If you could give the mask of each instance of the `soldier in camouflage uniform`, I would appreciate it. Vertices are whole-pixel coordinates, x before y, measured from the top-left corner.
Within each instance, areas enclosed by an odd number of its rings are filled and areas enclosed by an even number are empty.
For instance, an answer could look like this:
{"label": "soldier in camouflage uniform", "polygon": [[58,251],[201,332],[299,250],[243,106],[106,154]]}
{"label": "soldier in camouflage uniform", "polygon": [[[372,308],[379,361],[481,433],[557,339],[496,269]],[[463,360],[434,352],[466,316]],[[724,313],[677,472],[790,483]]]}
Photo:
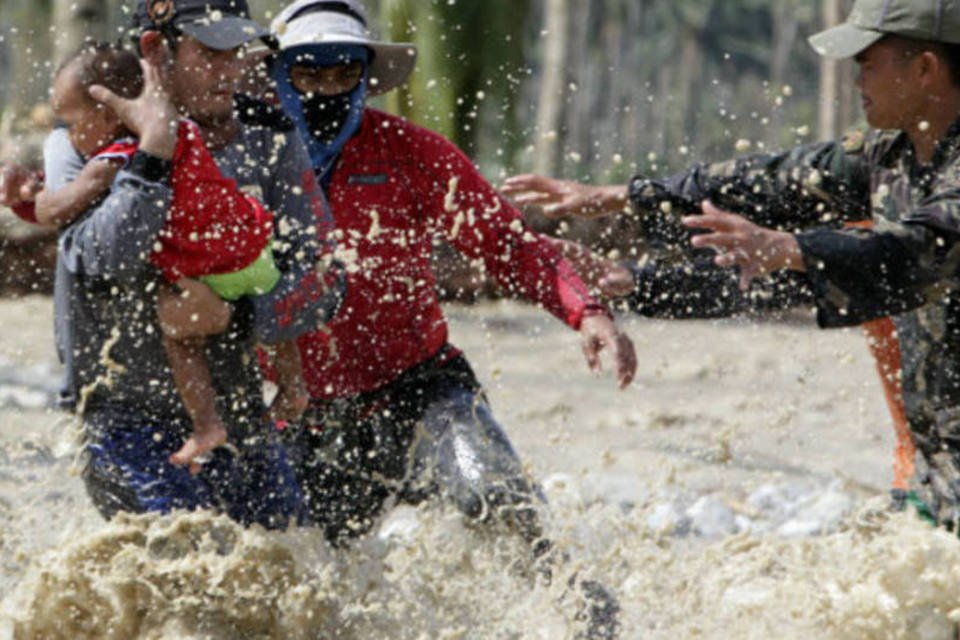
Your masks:
{"label": "soldier in camouflage uniform", "polygon": [[[702,214],[682,218],[686,226],[711,232],[692,237],[693,247],[717,250],[713,263],[672,270],[659,262],[627,272],[606,268],[606,282],[631,280],[633,305],[666,307],[680,315],[695,315],[713,305],[718,315],[749,303],[743,295],[729,295],[735,278],[745,290],[755,277],[765,281],[760,287],[770,287],[769,274],[788,279],[781,301],[788,304],[810,299],[816,306],[820,327],[853,326],[878,317],[893,316],[899,338],[903,401],[918,454],[913,497],[921,512],[952,529],[960,520],[960,292],[955,289],[960,254],[960,5],[944,0],[858,0],[845,23],[811,38],[811,43],[820,54],[837,58],[854,57],[860,68],[858,82],[871,132],[837,141],[803,146],[781,154],[753,156],[719,164],[697,166],[680,175],[663,180],[635,179],[628,188],[590,187],[525,175],[508,181],[507,190],[526,202],[545,204],[562,214],[578,210],[594,215],[622,208],[629,199],[634,211],[654,212],[648,220],[662,220],[702,205]],[[873,221],[871,228],[850,228],[846,223],[859,220]]]}

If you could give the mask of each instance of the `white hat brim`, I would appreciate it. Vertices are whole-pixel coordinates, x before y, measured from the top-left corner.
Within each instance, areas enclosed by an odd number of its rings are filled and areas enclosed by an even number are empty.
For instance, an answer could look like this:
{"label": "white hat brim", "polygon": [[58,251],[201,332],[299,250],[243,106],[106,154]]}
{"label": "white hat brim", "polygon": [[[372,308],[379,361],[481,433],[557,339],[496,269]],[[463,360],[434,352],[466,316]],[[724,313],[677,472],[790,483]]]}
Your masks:
{"label": "white hat brim", "polygon": [[283,28],[274,30],[281,50],[287,50],[314,45],[335,44],[350,44],[367,46],[373,53],[373,59],[369,67],[370,81],[368,91],[370,95],[382,94],[404,84],[414,69],[417,56],[417,47],[411,43],[391,43],[374,41],[365,36],[343,33],[321,32],[311,15],[285,24]]}

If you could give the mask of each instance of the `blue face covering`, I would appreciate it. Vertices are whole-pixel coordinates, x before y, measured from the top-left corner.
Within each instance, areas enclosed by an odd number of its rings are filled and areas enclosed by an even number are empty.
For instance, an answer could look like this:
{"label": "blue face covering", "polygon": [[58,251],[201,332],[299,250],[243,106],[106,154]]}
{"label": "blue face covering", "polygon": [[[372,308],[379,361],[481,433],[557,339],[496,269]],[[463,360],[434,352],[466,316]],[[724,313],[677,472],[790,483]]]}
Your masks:
{"label": "blue face covering", "polygon": [[[295,47],[281,52],[272,67],[271,74],[277,86],[279,98],[286,113],[293,120],[305,143],[314,168],[322,183],[328,184],[330,171],[346,142],[355,134],[361,123],[365,101],[368,78],[369,49],[362,45],[319,44]],[[296,90],[290,82],[290,68],[295,65],[322,67],[336,66],[355,61],[363,62],[363,72],[360,80],[355,88],[337,96],[307,96]],[[329,127],[317,125],[322,121],[333,125]]]}

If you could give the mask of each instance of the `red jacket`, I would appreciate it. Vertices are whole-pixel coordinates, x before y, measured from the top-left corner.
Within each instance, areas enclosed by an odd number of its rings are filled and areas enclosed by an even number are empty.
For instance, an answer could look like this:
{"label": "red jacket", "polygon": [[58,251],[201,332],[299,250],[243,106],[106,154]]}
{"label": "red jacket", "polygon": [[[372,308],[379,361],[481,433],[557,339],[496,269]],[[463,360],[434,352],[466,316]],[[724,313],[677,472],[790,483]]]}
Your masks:
{"label": "red jacket", "polygon": [[[238,191],[235,181],[224,176],[203,141],[199,127],[193,121],[180,121],[170,177],[173,196],[166,223],[151,254],[151,262],[162,271],[167,280],[172,282],[180,278],[228,273],[242,269],[258,257],[272,236],[273,216],[254,198]],[[129,138],[112,142],[96,153],[92,160],[130,159],[137,150],[137,140]],[[12,207],[15,214],[26,222],[37,223],[34,202],[27,202]]]}
{"label": "red jacket", "polygon": [[169,282],[181,278],[234,272],[250,264],[258,257],[272,237],[274,217],[256,199],[239,191],[235,181],[223,175],[202,139],[199,127],[191,121],[180,121],[170,181],[173,193],[170,210],[151,257],[151,262],[161,270]]}
{"label": "red jacket", "polygon": [[312,397],[324,399],[373,390],[396,378],[402,372],[434,355],[447,341],[448,332],[435,289],[436,279],[430,260],[434,239],[445,239],[467,257],[483,265],[487,274],[508,292],[536,302],[576,330],[585,312],[606,313],[606,309],[588,295],[587,288],[568,262],[542,237],[523,228],[521,214],[491,187],[462,152],[443,137],[397,117],[367,107],[360,129],[346,144],[332,176],[328,197],[337,226],[338,254],[346,264],[348,273],[347,295],[339,313],[325,329],[303,335],[299,340],[306,383]]}

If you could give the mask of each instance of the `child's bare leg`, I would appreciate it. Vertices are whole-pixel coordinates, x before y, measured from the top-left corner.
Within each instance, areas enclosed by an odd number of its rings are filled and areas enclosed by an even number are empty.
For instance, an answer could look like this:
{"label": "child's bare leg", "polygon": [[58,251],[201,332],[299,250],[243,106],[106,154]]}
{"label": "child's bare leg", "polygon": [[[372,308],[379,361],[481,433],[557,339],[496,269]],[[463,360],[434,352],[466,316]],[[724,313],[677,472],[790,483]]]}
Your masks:
{"label": "child's bare leg", "polygon": [[204,355],[205,338],[176,339],[165,335],[163,341],[175,382],[186,410],[193,424],[193,432],[180,449],[170,456],[170,463],[180,465],[190,465],[191,472],[199,472],[199,464],[194,461],[227,440],[227,431],[216,410],[215,395],[209,370]]}
{"label": "child's bare leg", "polygon": [[174,286],[162,288],[158,297],[158,316],[165,335],[177,338],[200,337],[222,333],[229,325],[231,309],[229,305],[206,285],[199,281],[183,277]]}
{"label": "child's bare leg", "polygon": [[275,367],[277,375],[278,392],[271,408],[271,417],[276,420],[296,420],[303,414],[309,403],[309,395],[306,389],[302,374],[301,362],[298,349],[295,341],[279,342],[275,347]]}
{"label": "child's bare leg", "polygon": [[215,394],[204,352],[205,337],[225,330],[229,322],[230,307],[205,285],[194,280],[184,279],[177,283],[177,291],[165,287],[158,297],[158,314],[164,334],[162,339],[174,379],[185,408],[193,424],[193,432],[181,448],[170,457],[171,464],[190,465],[191,472],[196,473],[200,469],[195,459],[225,442],[227,437],[226,429],[216,411]]}

